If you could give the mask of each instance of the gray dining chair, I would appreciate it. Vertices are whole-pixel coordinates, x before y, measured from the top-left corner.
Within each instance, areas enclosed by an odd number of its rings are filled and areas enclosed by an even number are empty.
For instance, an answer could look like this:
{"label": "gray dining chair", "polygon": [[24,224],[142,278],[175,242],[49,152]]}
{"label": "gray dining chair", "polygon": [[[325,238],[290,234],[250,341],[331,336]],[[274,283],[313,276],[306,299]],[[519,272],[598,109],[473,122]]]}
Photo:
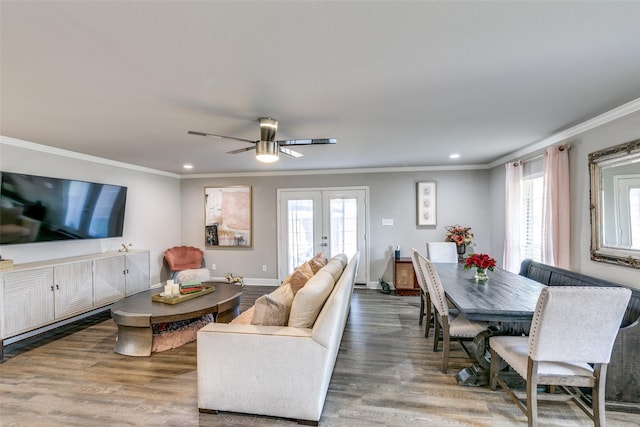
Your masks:
{"label": "gray dining chair", "polygon": [[[537,391],[539,385],[559,386],[565,392],[567,400],[573,400],[594,422],[595,426],[605,426],[605,391],[606,373],[613,345],[631,294],[631,290],[620,287],[573,287],[553,286],[542,289],[534,314],[529,336],[492,336],[489,341],[491,352],[490,385],[493,391],[498,383],[527,417],[529,426],[538,426],[537,403],[539,397],[543,400],[544,394],[539,395]],[[499,375],[505,363],[526,381],[526,406]],[[592,390],[592,409],[588,407],[582,398],[582,393],[578,387],[586,387]],[[548,396],[558,401],[558,394]]]}
{"label": "gray dining chair", "polygon": [[424,318],[426,323],[424,336],[428,337],[431,325],[432,311],[432,306],[431,301],[424,277],[419,267],[417,255],[420,253],[414,248],[412,248],[412,256],[411,258],[415,273],[416,278],[420,289],[420,298],[419,325],[422,325]]}
{"label": "gray dining chair", "polygon": [[458,263],[458,257],[456,244],[453,242],[426,242],[427,250],[427,257],[431,262],[438,263]]}
{"label": "gray dining chair", "polygon": [[443,373],[447,373],[450,356],[451,340],[459,342],[468,359],[472,357],[464,345],[463,341],[472,341],[479,334],[488,328],[488,322],[470,321],[462,315],[450,311],[448,305],[443,285],[435,269],[430,261],[417,252],[413,254],[417,259],[420,272],[424,278],[435,311],[434,328],[434,341],[433,350],[438,351],[440,336],[440,327],[442,327],[443,355],[441,369]]}

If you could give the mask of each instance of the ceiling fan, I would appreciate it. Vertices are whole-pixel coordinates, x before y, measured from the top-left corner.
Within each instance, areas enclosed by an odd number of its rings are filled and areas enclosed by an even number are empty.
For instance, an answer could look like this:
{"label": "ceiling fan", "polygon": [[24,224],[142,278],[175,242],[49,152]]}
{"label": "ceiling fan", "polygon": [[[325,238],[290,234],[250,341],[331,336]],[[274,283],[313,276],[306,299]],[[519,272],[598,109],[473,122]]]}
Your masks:
{"label": "ceiling fan", "polygon": [[280,152],[293,157],[300,157],[304,155],[288,148],[288,146],[303,145],[334,144],[338,141],[332,138],[318,139],[275,140],[278,125],[278,121],[271,118],[265,117],[259,119],[260,127],[260,139],[255,141],[241,138],[207,133],[196,131],[188,131],[188,134],[203,136],[208,136],[225,139],[230,139],[253,144],[253,146],[227,152],[233,154],[237,154],[252,150],[256,150],[256,159],[262,162],[270,163],[278,160]]}

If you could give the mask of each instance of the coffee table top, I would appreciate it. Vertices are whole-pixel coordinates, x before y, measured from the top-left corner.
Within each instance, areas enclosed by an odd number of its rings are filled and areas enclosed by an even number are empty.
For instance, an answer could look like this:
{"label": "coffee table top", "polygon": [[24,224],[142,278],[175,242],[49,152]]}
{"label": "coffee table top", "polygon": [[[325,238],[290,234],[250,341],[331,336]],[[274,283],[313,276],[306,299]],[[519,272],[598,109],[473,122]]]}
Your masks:
{"label": "coffee table top", "polygon": [[239,301],[242,295],[242,287],[224,282],[203,282],[203,284],[214,286],[216,291],[176,304],[168,304],[152,301],[151,296],[161,292],[161,288],[153,289],[124,298],[114,304],[111,308],[112,313],[117,312],[121,316],[129,316],[136,317],[140,316],[149,317],[151,323],[160,323],[188,319],[211,313],[217,313],[219,305],[235,299]]}

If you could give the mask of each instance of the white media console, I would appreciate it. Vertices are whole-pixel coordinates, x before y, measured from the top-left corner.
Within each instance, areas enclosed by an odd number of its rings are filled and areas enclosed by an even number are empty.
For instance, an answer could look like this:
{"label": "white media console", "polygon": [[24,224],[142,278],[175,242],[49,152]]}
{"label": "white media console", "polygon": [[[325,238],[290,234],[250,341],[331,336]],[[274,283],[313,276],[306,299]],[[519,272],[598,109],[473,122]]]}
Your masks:
{"label": "white media console", "polygon": [[23,264],[0,271],[0,361],[4,360],[4,347],[11,344],[83,318],[109,309],[111,304],[124,297],[148,290],[150,286],[150,251],[134,250],[128,252],[112,252]]}

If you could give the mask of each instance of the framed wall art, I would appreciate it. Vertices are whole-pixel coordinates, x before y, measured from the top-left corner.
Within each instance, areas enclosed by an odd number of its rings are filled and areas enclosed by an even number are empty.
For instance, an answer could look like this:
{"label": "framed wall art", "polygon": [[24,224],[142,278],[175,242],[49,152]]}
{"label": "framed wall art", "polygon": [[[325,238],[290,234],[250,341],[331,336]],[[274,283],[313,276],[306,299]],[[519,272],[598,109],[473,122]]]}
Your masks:
{"label": "framed wall art", "polygon": [[252,248],[252,188],[248,186],[233,186],[231,187],[205,187],[205,247],[210,248]]}
{"label": "framed wall art", "polygon": [[416,207],[417,215],[417,226],[436,226],[436,182],[418,182],[416,191],[417,197],[417,203]]}

